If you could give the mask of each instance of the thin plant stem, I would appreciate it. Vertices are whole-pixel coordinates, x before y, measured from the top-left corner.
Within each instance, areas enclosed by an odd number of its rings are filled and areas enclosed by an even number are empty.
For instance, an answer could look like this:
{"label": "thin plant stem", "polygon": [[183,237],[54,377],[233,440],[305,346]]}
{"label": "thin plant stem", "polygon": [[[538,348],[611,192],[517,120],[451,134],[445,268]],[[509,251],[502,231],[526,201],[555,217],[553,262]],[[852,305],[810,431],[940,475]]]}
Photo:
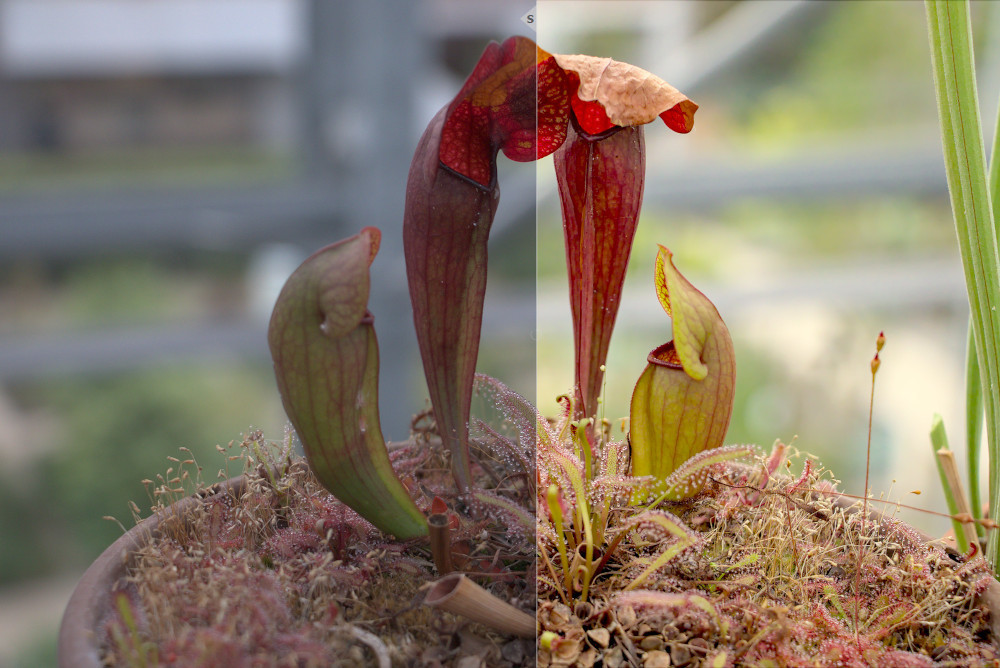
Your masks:
{"label": "thin plant stem", "polygon": [[564,590],[560,585],[558,576],[546,552],[544,549],[540,549],[538,553],[545,565],[552,579],[553,585],[565,605],[569,605],[570,603]]}
{"label": "thin plant stem", "polygon": [[856,591],[855,604],[855,639],[859,636],[859,610],[861,594],[861,574],[864,558],[864,545],[866,533],[866,525],[868,513],[868,496],[870,465],[871,437],[872,430],[875,382],[876,375],[880,365],[879,354],[885,342],[884,334],[880,333],[877,339],[876,348],[876,353],[870,364],[872,378],[867,436],[865,480],[863,508],[861,522],[861,528],[855,586]]}
{"label": "thin plant stem", "polygon": [[[983,514],[980,487],[979,462],[984,405],[983,401],[981,376],[974,335],[974,325],[970,318],[966,354],[966,406],[966,429],[967,469],[970,500],[972,515],[977,519],[982,519]],[[977,531],[980,536],[985,535],[982,527],[977,524]],[[995,172],[991,163],[991,175]],[[995,150],[993,155],[998,155]]]}

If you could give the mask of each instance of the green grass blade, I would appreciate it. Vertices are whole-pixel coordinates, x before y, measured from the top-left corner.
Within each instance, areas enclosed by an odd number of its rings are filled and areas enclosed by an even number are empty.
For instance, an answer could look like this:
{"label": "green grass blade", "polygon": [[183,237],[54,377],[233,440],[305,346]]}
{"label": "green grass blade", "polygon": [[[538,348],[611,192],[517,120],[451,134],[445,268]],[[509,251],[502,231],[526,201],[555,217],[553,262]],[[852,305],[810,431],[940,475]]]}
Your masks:
{"label": "green grass blade", "polygon": [[[937,455],[938,451],[949,450],[948,440],[942,417],[938,414],[934,414],[930,434],[930,439],[935,461],[950,514],[954,516],[959,513],[959,503],[955,496],[955,491],[949,483],[943,465]],[[969,543],[965,538],[963,524],[952,518],[952,524],[959,550],[963,553],[969,552]]]}
{"label": "green grass blade", "polygon": [[[973,516],[978,519],[983,517],[982,499],[980,488],[979,468],[984,406],[982,381],[978,357],[975,346],[973,323],[970,321],[967,349],[966,372],[966,423],[969,490]],[[994,237],[1000,239],[997,228],[1000,223],[1000,169],[996,161],[1000,156],[1000,103],[998,105],[992,144],[989,158],[988,185],[991,202],[994,228]],[[977,531],[980,536],[986,535],[982,525],[976,524]],[[994,488],[991,481],[990,489]]]}
{"label": "green grass blade", "polygon": [[[927,0],[926,4],[936,95],[940,114],[946,171],[972,316],[976,355],[979,361],[988,428],[988,447],[990,455],[990,499],[994,502],[998,495],[997,483],[1000,464],[1000,396],[988,389],[1000,387],[1000,368],[997,363],[1000,344],[1000,317],[995,308],[1000,296],[1000,273],[992,208],[986,175],[986,161],[979,114],[968,2],[955,2],[947,0]],[[999,544],[995,535],[990,538],[986,556],[996,566]],[[1000,517],[996,503],[991,503],[990,517],[995,520]]]}
{"label": "green grass blade", "polygon": [[[970,501],[972,514],[977,519],[982,519],[982,500],[980,490],[979,461],[984,407],[981,379],[978,357],[976,353],[973,324],[970,320],[966,353],[966,421],[967,467]],[[984,529],[977,523],[977,532],[983,535]]]}

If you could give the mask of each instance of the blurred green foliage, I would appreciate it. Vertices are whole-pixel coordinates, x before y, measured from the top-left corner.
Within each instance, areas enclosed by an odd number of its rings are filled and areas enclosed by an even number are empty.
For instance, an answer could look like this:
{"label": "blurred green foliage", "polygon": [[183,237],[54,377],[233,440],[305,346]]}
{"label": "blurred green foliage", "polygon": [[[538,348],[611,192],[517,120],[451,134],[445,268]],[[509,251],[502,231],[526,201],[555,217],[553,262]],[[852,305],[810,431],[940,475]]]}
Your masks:
{"label": "blurred green foliage", "polygon": [[57,644],[58,629],[54,626],[50,629],[39,629],[29,638],[25,642],[13,659],[10,668],[49,668],[58,665]]}
{"label": "blurred green foliage", "polygon": [[[686,266],[704,275],[715,276],[732,270],[718,261],[720,257],[732,258],[751,249],[781,259],[782,266],[791,269],[813,266],[817,259],[850,259],[891,256],[896,259],[957,252],[954,232],[947,224],[947,203],[944,199],[876,196],[861,198],[800,202],[758,198],[737,199],[714,210],[672,212],[648,207],[644,209],[636,235],[629,267],[629,281],[648,278],[657,243],[662,243],[683,256]],[[554,252],[538,252],[538,279],[565,279],[565,255]],[[561,249],[563,231],[557,219],[540,219],[538,229],[539,249]]]}
{"label": "blurred green foliage", "polygon": [[[127,513],[127,500],[135,500],[144,511],[148,510],[147,495],[139,480],[167,470],[167,455],[184,458],[178,448],[187,446],[206,467],[205,476],[210,483],[223,463],[213,446],[239,437],[239,431],[260,422],[264,402],[250,388],[269,380],[263,370],[235,369],[213,366],[204,367],[162,368],[99,381],[66,383],[50,390],[48,403],[64,416],[66,446],[46,461],[45,477],[54,488],[62,490],[61,514],[75,530],[98,521],[104,515],[122,516]],[[107,541],[95,538],[90,547],[98,548]],[[116,534],[118,529],[112,525],[104,534]]]}
{"label": "blurred green foliage", "polygon": [[293,176],[295,163],[291,154],[281,154],[250,147],[235,146],[167,148],[160,146],[120,148],[79,153],[21,153],[7,152],[0,154],[0,191],[24,192],[66,187],[91,188],[159,185],[194,186],[237,184],[245,185],[248,180],[270,181]]}
{"label": "blurred green foliage", "polygon": [[42,406],[59,417],[56,441],[45,448],[46,454],[36,464],[37,485],[0,486],[0,494],[13,496],[0,499],[0,535],[0,582],[38,575],[53,567],[86,564],[122,533],[120,528],[103,517],[115,516],[127,527],[132,524],[128,501],[134,501],[146,515],[152,502],[141,481],[165,472],[172,464],[166,457],[187,458],[178,448],[188,447],[204,470],[203,477],[210,484],[227,462],[214,448],[235,439],[251,427],[267,428],[272,437],[280,438],[284,418],[277,413],[271,371],[264,366],[184,365],[149,369],[113,377],[45,382],[17,392],[21,404]]}
{"label": "blurred green foliage", "polygon": [[[799,32],[783,35],[765,55],[766,64],[754,58],[747,68],[734,67],[723,84],[713,88],[712,97],[718,96],[726,108],[741,111],[729,119],[732,124],[727,134],[744,146],[769,155],[801,150],[806,143],[829,144],[851,132],[855,139],[890,136],[905,137],[906,128],[935,120],[936,108],[932,90],[927,85],[930,59],[927,44],[923,3],[879,0],[860,2],[828,3],[824,19]],[[892,31],[892,39],[885,39],[887,29]]]}
{"label": "blurred green foliage", "polygon": [[199,317],[214,318],[241,311],[245,298],[246,258],[235,253],[203,251],[185,253],[103,256],[62,263],[46,263],[28,258],[11,261],[0,267],[0,304],[4,317],[0,323],[0,333],[22,334],[90,330],[121,325],[142,325],[188,321]]}

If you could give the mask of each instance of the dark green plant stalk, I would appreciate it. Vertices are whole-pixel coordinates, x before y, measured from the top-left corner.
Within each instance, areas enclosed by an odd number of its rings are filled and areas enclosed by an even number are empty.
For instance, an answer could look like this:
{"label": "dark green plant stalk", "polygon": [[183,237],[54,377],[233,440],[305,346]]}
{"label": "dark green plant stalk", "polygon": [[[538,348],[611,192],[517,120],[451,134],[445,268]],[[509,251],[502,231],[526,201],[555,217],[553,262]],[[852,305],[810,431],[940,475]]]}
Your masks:
{"label": "dark green plant stalk", "polygon": [[[987,423],[988,450],[990,455],[990,518],[995,521],[1000,517],[997,504],[1000,461],[1000,393],[993,390],[1000,387],[1000,315],[995,309],[1000,299],[1000,266],[979,113],[972,47],[972,33],[968,1],[927,0],[926,5],[936,94],[940,116],[946,170],[971,311],[975,358],[978,362]],[[988,543],[986,556],[995,568],[1000,554],[1000,545],[994,532]]]}

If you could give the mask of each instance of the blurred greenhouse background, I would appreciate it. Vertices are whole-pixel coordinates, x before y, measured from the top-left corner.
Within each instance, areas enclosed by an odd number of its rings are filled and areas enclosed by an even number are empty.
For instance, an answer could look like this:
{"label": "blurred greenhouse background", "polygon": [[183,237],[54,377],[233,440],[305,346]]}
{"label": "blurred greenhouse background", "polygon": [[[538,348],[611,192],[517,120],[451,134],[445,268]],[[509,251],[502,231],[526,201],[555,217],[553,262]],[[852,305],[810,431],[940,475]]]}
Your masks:
{"label": "blurred greenhouse background", "polygon": [[[372,223],[384,229],[372,303],[382,350],[382,411],[388,437],[405,438],[409,416],[425,406],[401,256],[400,226],[405,178],[413,148],[428,119],[455,91],[489,40],[534,33],[521,19],[533,3],[449,0],[339,2],[312,0],[0,0],[0,665],[52,665],[58,617],[79,574],[121,530],[103,515],[128,520],[128,500],[144,505],[142,480],[163,471],[181,446],[193,449],[209,477],[224,464],[214,450],[253,426],[278,439],[285,428],[263,337],[271,303],[285,277],[307,253]],[[927,437],[932,413],[943,413],[953,444],[961,444],[964,343],[968,311],[945,185],[922,2],[873,1],[846,3],[797,0],[732,2],[543,0],[536,7],[537,40],[549,52],[585,52],[631,62],[664,77],[701,105],[692,134],[674,135],[658,122],[646,127],[647,169],[645,203],[609,363],[606,417],[622,417],[648,350],[669,338],[669,323],[652,293],[651,270],[657,242],[670,247],[681,270],[716,303],[734,335],[738,357],[737,406],[728,440],[768,446],[779,437],[815,454],[855,493],[862,493],[871,358],[879,329],[888,337],[876,389],[871,488],[922,507],[942,510]],[[550,157],[534,167],[500,161],[502,198],[491,244],[491,273],[481,367],[533,398],[547,411],[572,382],[572,350],[557,199]],[[984,3],[974,6],[984,119],[992,126],[1000,77],[1000,8]],[[935,534],[947,528],[938,518],[911,513],[905,517]]]}

